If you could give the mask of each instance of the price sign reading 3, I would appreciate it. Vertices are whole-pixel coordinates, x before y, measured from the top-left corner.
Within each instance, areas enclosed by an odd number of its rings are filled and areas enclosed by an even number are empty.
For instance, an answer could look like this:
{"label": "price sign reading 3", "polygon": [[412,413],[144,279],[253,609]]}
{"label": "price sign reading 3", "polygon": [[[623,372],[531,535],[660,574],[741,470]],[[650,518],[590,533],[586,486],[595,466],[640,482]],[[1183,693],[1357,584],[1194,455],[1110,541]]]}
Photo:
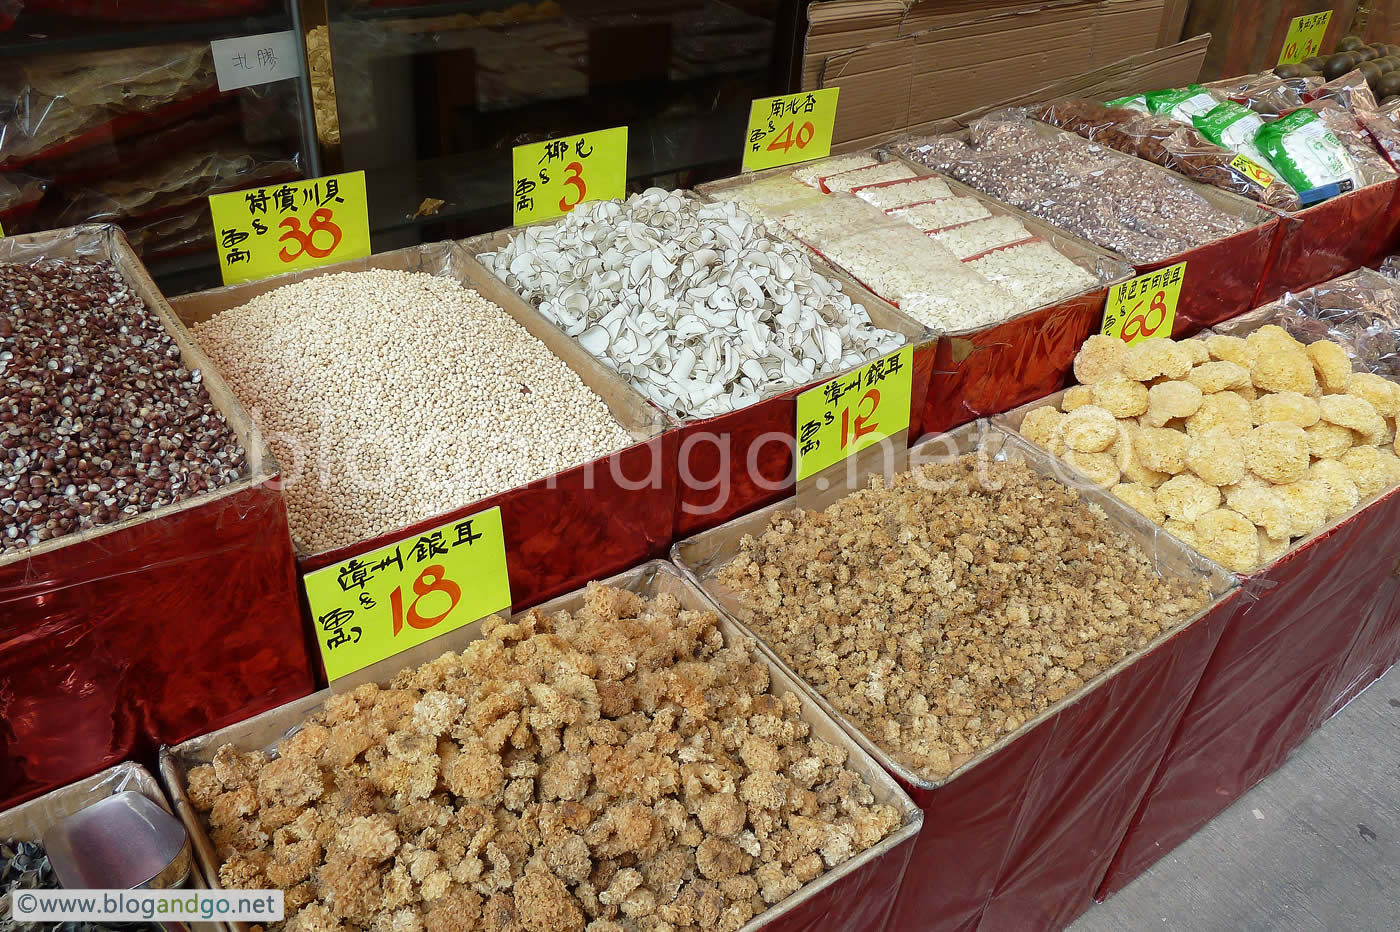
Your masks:
{"label": "price sign reading 3", "polygon": [[371,254],[364,175],[363,171],[213,195],[209,199],[223,280],[225,284],[244,282],[311,267],[351,260]]}
{"label": "price sign reading 3", "polygon": [[513,153],[513,218],[516,225],[565,215],[584,201],[618,199],[626,196],[627,127],[604,130],[514,147]]}
{"label": "price sign reading 3", "polygon": [[1293,18],[1285,38],[1282,51],[1277,63],[1281,65],[1297,63],[1318,54],[1332,14],[1331,10]]}
{"label": "price sign reading 3", "polygon": [[756,99],[752,102],[742,165],[744,171],[754,171],[802,162],[828,156],[830,152],[839,88],[826,88],[818,90],[783,96]]}
{"label": "price sign reading 3", "polygon": [[890,355],[876,360],[855,371],[831,380],[798,396],[796,432],[797,448],[797,479],[802,480],[879,442],[909,428],[912,397],[912,347],[906,347]]}
{"label": "price sign reading 3", "polygon": [[328,678],[333,680],[506,608],[511,604],[500,509],[496,507],[306,575],[305,584],[316,636]]}
{"label": "price sign reading 3", "polygon": [[1118,338],[1130,345],[1152,338],[1170,338],[1185,272],[1186,262],[1181,262],[1113,286],[1109,292],[1101,333]]}

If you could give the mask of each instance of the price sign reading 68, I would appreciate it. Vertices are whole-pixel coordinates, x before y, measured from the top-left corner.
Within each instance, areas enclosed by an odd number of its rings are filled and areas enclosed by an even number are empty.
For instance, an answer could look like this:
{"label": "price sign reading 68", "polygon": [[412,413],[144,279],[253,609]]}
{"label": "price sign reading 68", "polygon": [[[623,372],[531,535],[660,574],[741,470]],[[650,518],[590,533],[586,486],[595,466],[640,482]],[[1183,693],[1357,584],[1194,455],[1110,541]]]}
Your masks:
{"label": "price sign reading 68", "polygon": [[743,171],[754,171],[788,165],[828,156],[830,152],[839,88],[834,87],[813,91],[776,97],[757,99],[752,102],[742,165]]}
{"label": "price sign reading 68", "polygon": [[881,441],[909,428],[912,397],[912,347],[905,348],[800,394],[797,399],[796,439],[797,445],[797,480],[803,480]]}
{"label": "price sign reading 68", "polygon": [[1182,262],[1165,268],[1139,276],[1114,286],[1109,291],[1101,333],[1118,338],[1130,345],[1152,338],[1171,338],[1186,265]]}
{"label": "price sign reading 68", "polygon": [[328,679],[333,680],[511,606],[511,600],[499,506],[306,575],[305,584],[316,636]]}
{"label": "price sign reading 68", "polygon": [[230,285],[315,266],[336,263],[370,255],[370,245],[364,172],[349,173],[213,195],[209,199],[223,281]]}

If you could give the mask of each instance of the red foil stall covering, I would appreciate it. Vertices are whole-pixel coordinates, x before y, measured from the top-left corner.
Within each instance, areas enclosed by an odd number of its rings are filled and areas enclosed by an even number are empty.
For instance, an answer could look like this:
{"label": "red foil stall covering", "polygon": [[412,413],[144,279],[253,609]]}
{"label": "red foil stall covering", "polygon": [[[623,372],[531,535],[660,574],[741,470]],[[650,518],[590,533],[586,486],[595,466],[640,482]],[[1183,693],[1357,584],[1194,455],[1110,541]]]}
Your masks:
{"label": "red foil stall covering", "polygon": [[1400,490],[1393,490],[1346,521],[1244,581],[1247,603],[1223,635],[1097,896],[1102,899],[1117,892],[1278,767],[1338,706],[1341,696],[1359,691],[1358,668],[1377,673],[1387,656],[1393,658],[1400,584],[1393,574],[1400,551]]}
{"label": "red foil stall covering", "polygon": [[[881,753],[875,755],[925,813],[925,828],[919,835],[887,928],[896,932],[968,932],[975,929],[1060,929],[1092,904],[1094,893],[1133,816],[1223,631],[1230,626],[1245,600],[1238,589],[1227,588],[1206,611],[1033,723],[942,783],[909,780]],[[743,533],[756,533],[770,518],[772,509],[675,545],[672,560],[702,581],[711,598],[725,605],[724,593],[713,587],[712,574],[729,559]],[[926,462],[944,453],[966,453],[989,441],[980,432],[994,430],[985,424],[971,424],[921,444]],[[1097,488],[1084,491],[1115,518],[1142,529],[1145,521]],[[1030,457],[1044,456],[1017,438],[1007,441]],[[1172,554],[1183,548],[1173,538],[1152,536]],[[1228,573],[1211,565],[1215,579],[1228,582]],[[1205,559],[1192,554],[1191,566],[1208,566]],[[859,730],[844,721],[842,726],[859,737]],[[874,746],[867,738],[857,737],[868,750]]]}
{"label": "red foil stall covering", "polygon": [[583,586],[589,580],[616,573],[664,553],[671,540],[677,492],[676,455],[680,434],[671,430],[612,455],[478,501],[466,507],[427,518],[399,530],[330,551],[299,557],[297,566],[303,575],[492,507],[501,507],[513,607],[517,611]]}
{"label": "red foil stall covering", "polygon": [[1278,298],[1288,291],[1298,291],[1363,266],[1373,264],[1400,245],[1400,177],[1354,190],[1295,213],[1283,213],[1272,262],[1266,275],[1260,276],[1251,306],[1263,305]]}
{"label": "red foil stall covering", "polygon": [[87,775],[111,763],[252,715],[307,693],[314,685],[298,602],[298,589],[279,468],[248,416],[194,344],[116,226],[90,225],[0,239],[0,260],[15,262],[74,257],[111,261],[179,345],[185,367],[202,369],[209,396],[237,433],[248,455],[248,473],[233,483],[173,506],[0,557],[0,808]]}
{"label": "red foil stall covering", "polygon": [[[794,463],[797,396],[813,386],[806,385],[729,413],[681,424],[678,450],[679,482],[674,537],[683,538],[717,526],[733,518],[792,495],[795,487]],[[935,340],[916,342],[913,353],[913,374],[909,437],[911,442],[920,435],[936,366],[935,356],[943,351]]]}

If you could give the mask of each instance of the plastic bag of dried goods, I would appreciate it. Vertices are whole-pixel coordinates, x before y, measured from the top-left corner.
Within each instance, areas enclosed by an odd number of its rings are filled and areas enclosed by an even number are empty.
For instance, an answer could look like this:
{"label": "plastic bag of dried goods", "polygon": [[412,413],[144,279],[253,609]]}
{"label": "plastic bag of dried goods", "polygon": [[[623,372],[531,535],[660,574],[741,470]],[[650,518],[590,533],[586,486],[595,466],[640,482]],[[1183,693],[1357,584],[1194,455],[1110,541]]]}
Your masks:
{"label": "plastic bag of dried goods", "polygon": [[1248,108],[1232,101],[1224,101],[1204,114],[1199,114],[1193,118],[1193,124],[1200,133],[1215,144],[1247,157],[1272,174],[1276,174],[1267,159],[1254,143],[1254,138],[1264,121],[1262,117]]}
{"label": "plastic bag of dried goods", "polygon": [[1259,128],[1254,142],[1285,180],[1299,193],[1300,201],[1306,206],[1354,189],[1364,183],[1355,161],[1335,133],[1331,132],[1316,112],[1306,109],[1301,109]]}
{"label": "plastic bag of dried goods", "polygon": [[1145,95],[1140,94],[1122,97],[1104,102],[1106,107],[1128,109],[1134,110],[1145,113],[1150,112],[1150,108]]}
{"label": "plastic bag of dried goods", "polygon": [[1164,116],[1182,123],[1191,123],[1193,118],[1214,108],[1219,101],[1211,93],[1208,89],[1198,84],[1191,84],[1184,88],[1172,89],[1150,92],[1145,95],[1146,102],[1151,113]]}

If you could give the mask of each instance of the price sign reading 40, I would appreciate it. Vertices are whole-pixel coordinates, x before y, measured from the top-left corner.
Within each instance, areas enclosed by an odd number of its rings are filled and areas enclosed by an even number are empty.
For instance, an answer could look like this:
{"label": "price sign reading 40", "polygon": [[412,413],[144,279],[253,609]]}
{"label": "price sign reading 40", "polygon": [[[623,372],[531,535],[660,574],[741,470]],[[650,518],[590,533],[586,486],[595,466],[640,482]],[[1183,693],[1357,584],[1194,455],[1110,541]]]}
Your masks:
{"label": "price sign reading 40", "polygon": [[912,347],[906,347],[890,355],[875,360],[859,369],[798,395],[796,426],[797,454],[797,480],[802,480],[909,428],[912,397]]}
{"label": "price sign reading 40", "polygon": [[583,201],[618,199],[626,197],[628,127],[618,127],[579,135],[518,146],[513,149],[513,220],[516,225],[557,217],[569,213]]}
{"label": "price sign reading 40", "polygon": [[1282,51],[1278,61],[1279,65],[1298,63],[1318,54],[1332,14],[1331,10],[1293,18],[1285,38]]}
{"label": "price sign reading 40", "polygon": [[371,252],[364,172],[356,172],[209,196],[223,283],[235,284],[307,268],[341,262],[368,256]]}
{"label": "price sign reading 40", "polygon": [[757,99],[752,102],[742,165],[743,171],[754,171],[788,165],[828,156],[830,153],[839,88],[835,87],[789,95]]}
{"label": "price sign reading 40", "polygon": [[1181,262],[1113,286],[1109,292],[1101,333],[1118,338],[1131,345],[1153,338],[1170,338],[1187,263]]}
{"label": "price sign reading 40", "polygon": [[496,507],[306,575],[305,584],[316,636],[328,679],[334,680],[511,606],[500,508]]}

